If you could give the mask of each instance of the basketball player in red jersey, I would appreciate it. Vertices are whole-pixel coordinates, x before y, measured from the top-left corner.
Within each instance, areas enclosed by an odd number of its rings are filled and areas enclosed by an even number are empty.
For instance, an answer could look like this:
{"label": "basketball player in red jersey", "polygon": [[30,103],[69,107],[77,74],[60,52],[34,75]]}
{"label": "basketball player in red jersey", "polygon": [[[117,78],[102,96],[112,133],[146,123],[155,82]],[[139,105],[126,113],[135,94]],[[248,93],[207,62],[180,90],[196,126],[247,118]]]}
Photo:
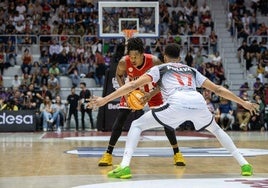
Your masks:
{"label": "basketball player in red jersey", "polygon": [[[126,80],[132,81],[138,78],[142,75],[148,70],[155,65],[162,64],[162,63],[156,56],[149,54],[144,53],[143,41],[139,38],[130,38],[127,42],[127,55],[123,56],[119,62],[117,66],[116,74],[116,78],[120,87],[125,84]],[[126,120],[128,116],[133,110],[130,109],[126,101],[126,96],[121,98],[120,103],[119,113],[113,125],[112,129],[112,133],[110,139],[109,144],[106,151],[103,155],[99,162],[98,166],[108,166],[112,165],[112,154],[114,147],[122,133],[122,129]],[[163,103],[162,96],[158,89],[152,84],[148,84],[140,88],[136,88],[145,92],[144,103],[148,101],[148,106],[151,108],[158,107]],[[165,128],[165,132],[167,137],[169,141],[172,146],[174,154],[174,164],[178,166],[185,166],[185,162],[183,156],[179,150],[174,129]]]}

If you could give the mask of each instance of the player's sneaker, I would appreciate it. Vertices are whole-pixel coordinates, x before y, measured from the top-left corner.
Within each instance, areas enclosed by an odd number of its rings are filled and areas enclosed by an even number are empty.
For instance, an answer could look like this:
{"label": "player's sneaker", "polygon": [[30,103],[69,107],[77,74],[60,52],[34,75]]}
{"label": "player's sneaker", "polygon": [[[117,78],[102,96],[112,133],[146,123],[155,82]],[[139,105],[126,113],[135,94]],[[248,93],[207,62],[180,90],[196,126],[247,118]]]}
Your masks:
{"label": "player's sneaker", "polygon": [[114,178],[127,179],[131,178],[132,176],[131,171],[129,166],[123,168],[119,165],[117,168],[109,172],[108,171],[108,175],[107,173],[108,177]]}
{"label": "player's sneaker", "polygon": [[102,157],[99,161],[98,167],[99,166],[111,166],[112,164],[112,155],[106,152],[105,152]]}
{"label": "player's sneaker", "polygon": [[175,154],[174,157],[174,164],[177,166],[185,166],[186,165],[185,162],[184,158],[181,152],[179,152]]}
{"label": "player's sneaker", "polygon": [[252,176],[253,174],[253,169],[251,165],[250,164],[246,164],[242,166],[241,167],[241,175],[244,176]]}

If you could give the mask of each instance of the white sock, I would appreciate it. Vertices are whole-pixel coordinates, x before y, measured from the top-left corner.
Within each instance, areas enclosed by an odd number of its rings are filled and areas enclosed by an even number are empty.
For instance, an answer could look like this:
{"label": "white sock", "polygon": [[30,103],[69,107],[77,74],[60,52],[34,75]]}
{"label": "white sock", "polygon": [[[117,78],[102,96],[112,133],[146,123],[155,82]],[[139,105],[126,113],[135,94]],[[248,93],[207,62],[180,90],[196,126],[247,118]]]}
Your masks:
{"label": "white sock", "polygon": [[123,168],[130,165],[130,162],[135,149],[136,149],[137,146],[139,141],[140,135],[142,131],[139,127],[135,126],[131,126],[130,130],[129,130],[125,147],[125,149],[123,157],[121,164],[120,164],[122,168]]}
{"label": "white sock", "polygon": [[240,166],[245,165],[243,164],[248,164],[248,163],[241,153],[240,153],[230,137],[229,136],[229,135],[218,126],[214,120],[211,125],[209,127],[205,128],[212,133],[212,134],[216,136],[216,137],[223,147],[225,147],[233,156],[236,159]]}

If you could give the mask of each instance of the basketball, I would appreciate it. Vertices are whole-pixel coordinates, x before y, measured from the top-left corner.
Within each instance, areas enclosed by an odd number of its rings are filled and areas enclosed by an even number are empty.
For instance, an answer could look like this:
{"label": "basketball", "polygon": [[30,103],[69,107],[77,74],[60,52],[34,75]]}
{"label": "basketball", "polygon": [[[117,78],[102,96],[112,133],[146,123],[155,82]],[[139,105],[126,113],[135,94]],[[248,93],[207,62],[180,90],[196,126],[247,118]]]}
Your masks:
{"label": "basketball", "polygon": [[144,93],[139,90],[136,90],[132,91],[129,95],[127,99],[127,102],[130,108],[134,110],[139,110],[143,109],[144,105],[145,104],[142,104],[140,99],[144,96]]}

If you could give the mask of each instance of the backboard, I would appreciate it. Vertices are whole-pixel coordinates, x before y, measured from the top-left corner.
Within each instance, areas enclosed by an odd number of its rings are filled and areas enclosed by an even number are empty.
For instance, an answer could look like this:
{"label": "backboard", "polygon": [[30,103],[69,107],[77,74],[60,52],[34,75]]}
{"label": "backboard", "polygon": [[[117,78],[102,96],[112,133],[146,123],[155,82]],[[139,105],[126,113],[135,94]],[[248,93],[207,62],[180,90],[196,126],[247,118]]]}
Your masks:
{"label": "backboard", "polygon": [[126,1],[99,1],[98,4],[99,37],[124,37],[123,30],[128,29],[136,30],[138,32],[133,36],[144,37],[159,37],[159,2],[148,2]]}

